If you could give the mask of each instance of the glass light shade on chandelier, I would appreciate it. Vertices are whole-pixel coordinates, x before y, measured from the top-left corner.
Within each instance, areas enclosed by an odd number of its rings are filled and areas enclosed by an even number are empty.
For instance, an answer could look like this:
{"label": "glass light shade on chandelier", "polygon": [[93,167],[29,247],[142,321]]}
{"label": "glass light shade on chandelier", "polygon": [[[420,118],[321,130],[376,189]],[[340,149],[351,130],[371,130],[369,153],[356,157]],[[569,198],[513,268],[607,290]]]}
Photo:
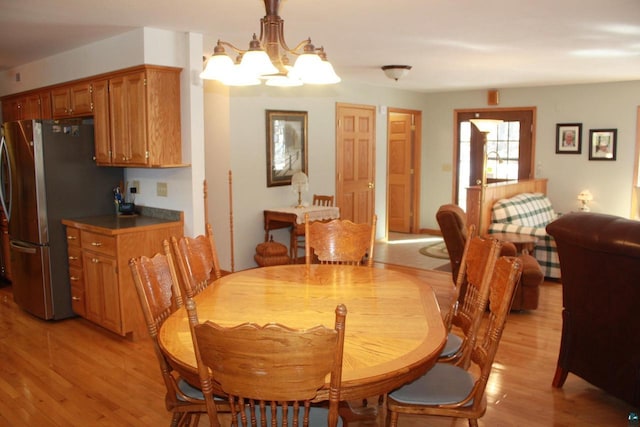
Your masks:
{"label": "glass light shade on chandelier", "polygon": [[[254,34],[247,50],[239,49],[230,43],[220,40],[216,44],[213,55],[207,60],[205,68],[199,76],[203,79],[217,80],[226,85],[237,86],[259,84],[262,79],[268,86],[299,86],[303,84],[334,84],[342,81],[327,58],[323,47],[315,48],[310,39],[304,40],[292,49],[287,46],[284,37],[284,22],[278,14],[280,0],[264,0],[266,12],[266,16],[261,19],[261,29],[259,38]],[[235,62],[227,54],[225,47],[233,51],[240,59]],[[288,54],[297,57],[293,67],[288,66]],[[240,77],[236,76],[237,73],[241,73]]]}

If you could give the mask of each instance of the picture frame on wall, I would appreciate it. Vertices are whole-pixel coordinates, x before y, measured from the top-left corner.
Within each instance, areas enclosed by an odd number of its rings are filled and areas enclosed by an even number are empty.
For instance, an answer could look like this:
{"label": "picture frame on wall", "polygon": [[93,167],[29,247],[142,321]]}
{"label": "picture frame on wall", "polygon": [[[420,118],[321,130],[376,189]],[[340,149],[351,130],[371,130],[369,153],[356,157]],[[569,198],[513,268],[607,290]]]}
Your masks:
{"label": "picture frame on wall", "polygon": [[582,136],[582,123],[563,123],[556,125],[556,154],[581,154]]}
{"label": "picture frame on wall", "polygon": [[291,185],[292,176],[297,172],[303,172],[308,175],[307,135],[308,123],[308,113],[304,111],[288,111],[266,110],[266,135],[267,157],[267,187]]}
{"label": "picture frame on wall", "polygon": [[617,138],[617,129],[591,129],[589,139],[589,160],[605,160],[612,161],[616,160]]}

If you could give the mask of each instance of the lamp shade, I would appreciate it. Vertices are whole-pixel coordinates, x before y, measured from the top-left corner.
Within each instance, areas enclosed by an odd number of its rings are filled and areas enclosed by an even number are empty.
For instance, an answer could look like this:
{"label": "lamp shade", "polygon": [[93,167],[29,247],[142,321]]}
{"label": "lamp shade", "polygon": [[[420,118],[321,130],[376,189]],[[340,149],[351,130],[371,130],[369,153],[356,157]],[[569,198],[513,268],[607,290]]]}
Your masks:
{"label": "lamp shade", "polygon": [[593,196],[590,192],[589,190],[583,190],[578,194],[577,199],[581,201],[591,201],[593,200]]}
{"label": "lamp shade", "polygon": [[296,192],[308,191],[308,179],[307,175],[303,172],[299,171],[294,174],[291,179],[292,191]]}
{"label": "lamp shade", "polygon": [[412,67],[408,65],[386,65],[381,67],[381,68],[387,77],[396,81],[408,74]]}
{"label": "lamp shade", "polygon": [[215,54],[208,60],[205,68],[200,75],[201,79],[219,80],[221,81],[227,79],[232,71],[234,66],[232,59],[228,55],[224,54]]}

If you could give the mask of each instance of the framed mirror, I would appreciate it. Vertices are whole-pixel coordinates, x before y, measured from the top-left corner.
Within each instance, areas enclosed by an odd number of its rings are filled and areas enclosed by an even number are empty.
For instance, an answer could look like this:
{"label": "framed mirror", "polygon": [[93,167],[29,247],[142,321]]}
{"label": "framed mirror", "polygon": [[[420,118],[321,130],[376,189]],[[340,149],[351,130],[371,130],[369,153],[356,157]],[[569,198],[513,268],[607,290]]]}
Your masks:
{"label": "framed mirror", "polygon": [[291,178],[296,172],[301,171],[308,175],[307,140],[307,111],[288,111],[266,110],[267,174],[267,187],[291,185]]}

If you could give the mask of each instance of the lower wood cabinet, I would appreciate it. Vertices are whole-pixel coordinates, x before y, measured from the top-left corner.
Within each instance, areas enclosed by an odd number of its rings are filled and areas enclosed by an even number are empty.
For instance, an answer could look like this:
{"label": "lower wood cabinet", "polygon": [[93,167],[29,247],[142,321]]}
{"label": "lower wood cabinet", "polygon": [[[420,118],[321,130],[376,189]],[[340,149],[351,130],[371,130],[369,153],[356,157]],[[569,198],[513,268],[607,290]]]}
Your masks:
{"label": "lower wood cabinet", "polygon": [[135,287],[128,264],[131,258],[144,255],[150,256],[163,251],[162,241],[173,236],[183,236],[183,222],[167,222],[145,226],[113,229],[84,224],[77,220],[63,220],[63,224],[67,226],[67,237],[69,265],[69,275],[74,313],[90,321],[122,336],[128,336],[134,339],[148,334],[145,322],[140,307]]}

